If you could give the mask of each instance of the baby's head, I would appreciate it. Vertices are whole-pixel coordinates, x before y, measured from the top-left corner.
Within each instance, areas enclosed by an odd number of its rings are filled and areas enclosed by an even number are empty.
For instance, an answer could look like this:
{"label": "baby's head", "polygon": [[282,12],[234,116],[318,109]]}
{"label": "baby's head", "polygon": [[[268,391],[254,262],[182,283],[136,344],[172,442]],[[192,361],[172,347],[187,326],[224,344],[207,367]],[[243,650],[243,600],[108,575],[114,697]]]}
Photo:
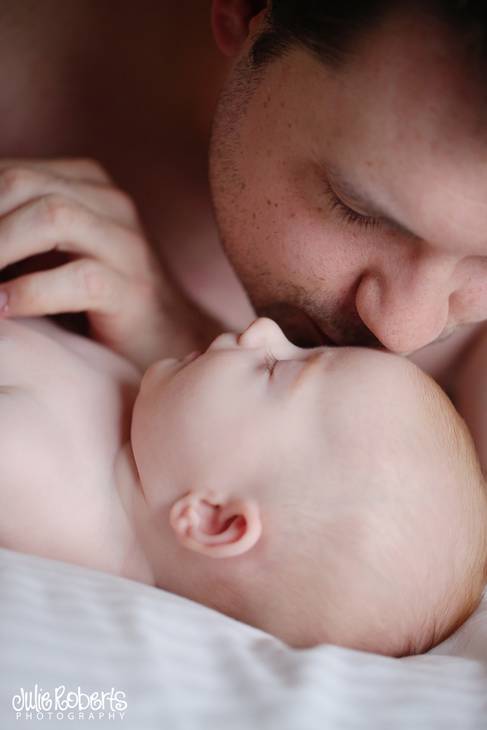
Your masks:
{"label": "baby's head", "polygon": [[306,351],[291,344],[273,321],[260,318],[239,337],[222,334],[204,354],[184,361],[164,360],[148,369],[135,405],[132,426],[132,444],[145,499],[161,531],[161,563],[157,584],[278,636],[293,646],[303,647],[325,642],[396,656],[424,652],[454,631],[478,605],[486,578],[487,546],[487,501],[483,478],[468,430],[441,389],[411,362],[395,355],[359,348],[317,348]]}

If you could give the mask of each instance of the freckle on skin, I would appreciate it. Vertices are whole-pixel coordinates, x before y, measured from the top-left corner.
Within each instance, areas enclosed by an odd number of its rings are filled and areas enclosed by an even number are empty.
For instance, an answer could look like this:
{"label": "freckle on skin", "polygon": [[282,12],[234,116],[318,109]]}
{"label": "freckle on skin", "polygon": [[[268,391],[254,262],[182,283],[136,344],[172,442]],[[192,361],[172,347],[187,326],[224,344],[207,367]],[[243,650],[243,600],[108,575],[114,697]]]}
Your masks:
{"label": "freckle on skin", "polygon": [[295,213],[291,213],[290,216],[291,218],[295,218]]}
{"label": "freckle on skin", "polygon": [[267,205],[270,205],[268,206],[272,205],[271,200],[267,199]]}
{"label": "freckle on skin", "polygon": [[273,205],[277,208],[278,207],[278,203],[276,203]]}

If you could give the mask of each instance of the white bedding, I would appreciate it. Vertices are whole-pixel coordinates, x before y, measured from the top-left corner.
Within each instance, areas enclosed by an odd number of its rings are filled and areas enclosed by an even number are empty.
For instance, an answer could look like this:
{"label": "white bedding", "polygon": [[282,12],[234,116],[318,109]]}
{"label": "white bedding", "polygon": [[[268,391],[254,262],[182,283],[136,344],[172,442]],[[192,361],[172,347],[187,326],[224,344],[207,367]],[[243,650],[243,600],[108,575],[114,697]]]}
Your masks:
{"label": "white bedding", "polygon": [[[96,728],[119,727],[125,730],[250,730],[401,729],[487,730],[487,600],[457,633],[426,656],[394,659],[324,645],[311,650],[292,650],[274,638],[185,599],[134,582],[62,563],[0,549],[0,728]],[[33,691],[36,684],[53,696],[57,687],[89,693],[115,688],[127,702],[124,718],[108,719],[109,707],[105,706],[105,716],[79,718],[77,708],[73,718],[43,719],[16,717],[11,700],[22,688]]]}

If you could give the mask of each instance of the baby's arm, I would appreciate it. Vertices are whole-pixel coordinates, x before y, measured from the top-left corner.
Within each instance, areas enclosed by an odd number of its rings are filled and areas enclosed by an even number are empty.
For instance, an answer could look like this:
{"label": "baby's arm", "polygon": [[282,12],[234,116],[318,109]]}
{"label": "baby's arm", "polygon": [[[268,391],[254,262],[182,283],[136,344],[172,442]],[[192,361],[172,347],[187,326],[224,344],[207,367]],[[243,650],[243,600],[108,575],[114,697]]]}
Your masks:
{"label": "baby's arm", "polygon": [[487,475],[487,326],[483,326],[480,331],[478,336],[462,356],[462,361],[458,366],[451,393],[452,399],[457,409],[465,420],[472,434],[483,470]]}
{"label": "baby's arm", "polygon": [[128,196],[116,187],[103,169],[93,160],[58,159],[48,160],[0,161],[0,270],[29,257],[54,251],[65,252],[67,261],[63,265],[11,279],[0,286],[0,316],[36,316],[73,312],[85,312],[90,326],[90,336],[132,361],[142,370],[153,361],[165,356],[181,356],[195,349],[203,349],[220,330],[218,323],[196,308],[177,287],[154,254],[146,238],[133,203]]}

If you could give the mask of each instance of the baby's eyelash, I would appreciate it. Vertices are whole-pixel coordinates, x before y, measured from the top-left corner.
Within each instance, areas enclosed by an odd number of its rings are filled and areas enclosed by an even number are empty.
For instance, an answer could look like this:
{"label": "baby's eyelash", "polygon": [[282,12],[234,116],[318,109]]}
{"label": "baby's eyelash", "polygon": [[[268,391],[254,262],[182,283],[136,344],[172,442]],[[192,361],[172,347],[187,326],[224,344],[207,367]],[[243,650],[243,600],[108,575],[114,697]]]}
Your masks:
{"label": "baby's eyelash", "polygon": [[381,224],[382,219],[377,217],[362,215],[349,207],[338,197],[330,186],[326,185],[325,191],[329,201],[332,210],[337,210],[340,215],[346,222],[355,224],[367,228],[375,227]]}

